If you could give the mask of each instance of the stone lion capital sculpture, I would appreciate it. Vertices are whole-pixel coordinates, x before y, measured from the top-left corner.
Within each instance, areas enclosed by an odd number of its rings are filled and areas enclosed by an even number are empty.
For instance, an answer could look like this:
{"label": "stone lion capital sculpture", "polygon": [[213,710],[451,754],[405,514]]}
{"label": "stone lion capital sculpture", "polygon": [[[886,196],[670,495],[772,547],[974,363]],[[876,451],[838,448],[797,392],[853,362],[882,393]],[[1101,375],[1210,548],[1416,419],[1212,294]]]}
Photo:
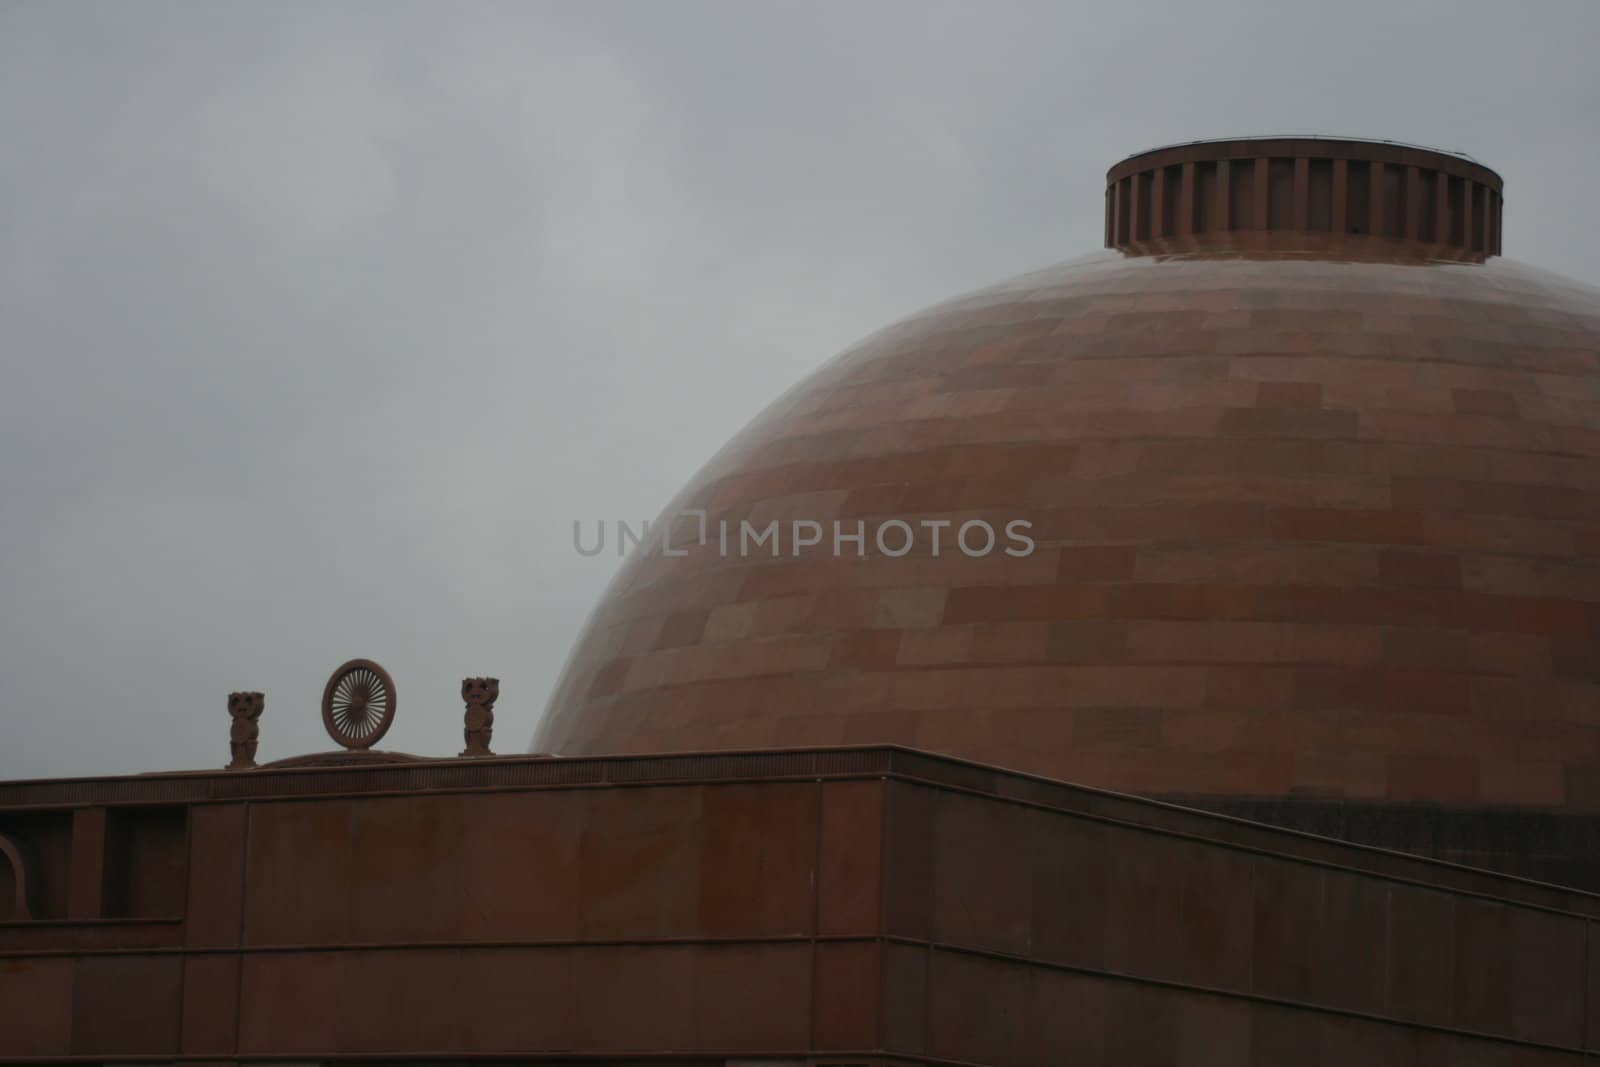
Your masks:
{"label": "stone lion capital sculpture", "polygon": [[264,694],[259,692],[234,692],[229,695],[228,708],[232,721],[230,731],[231,761],[225,769],[243,769],[256,767],[255,758],[259,735],[258,721],[264,709]]}
{"label": "stone lion capital sculpture", "polygon": [[499,694],[499,680],[495,678],[464,678],[461,693],[466,706],[464,721],[464,733],[466,748],[459,754],[464,757],[478,757],[494,755],[489,748],[494,720],[493,708]]}

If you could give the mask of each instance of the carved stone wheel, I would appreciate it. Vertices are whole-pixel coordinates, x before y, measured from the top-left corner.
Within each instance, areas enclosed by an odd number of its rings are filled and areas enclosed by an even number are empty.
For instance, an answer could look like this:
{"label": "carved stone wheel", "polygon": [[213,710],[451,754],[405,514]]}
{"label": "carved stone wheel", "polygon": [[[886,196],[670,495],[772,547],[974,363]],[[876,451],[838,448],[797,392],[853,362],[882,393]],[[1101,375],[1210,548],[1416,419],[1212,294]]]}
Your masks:
{"label": "carved stone wheel", "polygon": [[348,662],[336,670],[328,682],[323,697],[322,710],[325,727],[334,740],[346,748],[354,750],[368,749],[384,736],[392,723],[395,710],[395,686],[388,672],[371,660],[357,659]]}

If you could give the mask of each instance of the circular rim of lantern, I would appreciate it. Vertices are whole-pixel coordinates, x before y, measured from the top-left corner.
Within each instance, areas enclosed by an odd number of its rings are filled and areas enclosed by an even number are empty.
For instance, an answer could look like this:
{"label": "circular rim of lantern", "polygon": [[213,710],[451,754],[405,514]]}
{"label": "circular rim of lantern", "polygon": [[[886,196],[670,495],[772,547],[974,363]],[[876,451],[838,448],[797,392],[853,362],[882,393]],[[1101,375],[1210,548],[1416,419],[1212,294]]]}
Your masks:
{"label": "circular rim of lantern", "polygon": [[339,667],[330,678],[325,688],[322,703],[322,717],[327,732],[339,745],[352,750],[368,750],[385,735],[392,724],[395,715],[396,691],[393,679],[385,669],[373,661],[365,659],[353,659]]}

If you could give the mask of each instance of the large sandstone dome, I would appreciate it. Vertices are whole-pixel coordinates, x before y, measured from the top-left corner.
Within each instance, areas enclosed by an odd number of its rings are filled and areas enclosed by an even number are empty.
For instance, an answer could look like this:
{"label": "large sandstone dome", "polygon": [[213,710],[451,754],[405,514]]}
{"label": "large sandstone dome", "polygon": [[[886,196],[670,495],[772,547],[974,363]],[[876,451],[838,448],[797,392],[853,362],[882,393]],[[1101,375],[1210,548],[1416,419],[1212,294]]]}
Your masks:
{"label": "large sandstone dome", "polygon": [[[652,544],[633,555],[587,624],[533,745],[562,756],[893,742],[1117,791],[1183,798],[1315,798],[1600,811],[1600,292],[1499,257],[1500,179],[1461,157],[1379,143],[1249,140],[1185,146],[1135,156],[1110,172],[1106,250],[943,303],[873,335],[782,396],[694,477],[666,513],[706,512],[710,535],[699,545],[693,518],[675,520],[674,553]],[[994,551],[971,557],[952,543],[956,528],[976,519],[1001,532]],[[738,551],[739,521],[759,526],[782,525],[781,553]],[[894,519],[918,533],[905,556],[881,552],[872,532]],[[865,554],[831,544],[834,522],[865,525]],[[791,554],[794,519],[819,522],[824,542]],[[1005,526],[1027,521],[1032,554],[1006,555]],[[923,520],[951,522],[934,557]],[[726,554],[718,546],[718,522],[734,531]]]}

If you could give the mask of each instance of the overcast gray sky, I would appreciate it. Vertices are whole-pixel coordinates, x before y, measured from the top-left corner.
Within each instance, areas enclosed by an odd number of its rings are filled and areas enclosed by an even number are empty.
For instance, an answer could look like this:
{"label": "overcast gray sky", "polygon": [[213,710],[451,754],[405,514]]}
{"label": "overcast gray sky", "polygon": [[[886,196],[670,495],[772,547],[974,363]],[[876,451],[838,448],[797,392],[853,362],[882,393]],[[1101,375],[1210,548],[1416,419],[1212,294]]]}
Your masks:
{"label": "overcast gray sky", "polygon": [[1593,190],[1599,186],[1600,4],[1590,0],[1058,4],[944,3],[71,3],[0,3],[0,778],[214,767],[227,760],[227,692],[264,689],[261,760],[327,749],[317,707],[327,673],[348,657],[375,657],[397,677],[399,718],[383,747],[443,756],[461,747],[459,678],[487,672],[503,679],[495,747],[520,752],[585,614],[617,563],[573,554],[572,519],[651,517],[718,445],[778,392],[863,334],[943,297],[1091,250],[1100,242],[1103,171],[1122,155],[1163,142],[1245,134],[1316,132],[1408,140],[1471,153],[1506,177],[1505,252],[1600,285]]}

